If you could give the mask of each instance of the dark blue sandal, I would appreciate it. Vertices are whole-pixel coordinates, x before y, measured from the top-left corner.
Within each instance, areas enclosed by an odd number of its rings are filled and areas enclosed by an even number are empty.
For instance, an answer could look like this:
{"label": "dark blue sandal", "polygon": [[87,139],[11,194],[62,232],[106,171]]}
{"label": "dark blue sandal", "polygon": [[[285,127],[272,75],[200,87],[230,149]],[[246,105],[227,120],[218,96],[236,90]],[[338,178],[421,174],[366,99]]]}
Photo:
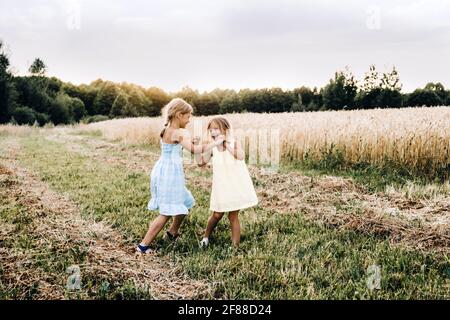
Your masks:
{"label": "dark blue sandal", "polygon": [[180,234],[178,233],[174,235],[168,231],[166,231],[166,235],[169,240],[175,241],[179,238]]}
{"label": "dark blue sandal", "polygon": [[147,254],[155,252],[152,250],[154,249],[152,249],[148,246],[144,246],[140,244],[136,247],[136,251],[143,254]]}

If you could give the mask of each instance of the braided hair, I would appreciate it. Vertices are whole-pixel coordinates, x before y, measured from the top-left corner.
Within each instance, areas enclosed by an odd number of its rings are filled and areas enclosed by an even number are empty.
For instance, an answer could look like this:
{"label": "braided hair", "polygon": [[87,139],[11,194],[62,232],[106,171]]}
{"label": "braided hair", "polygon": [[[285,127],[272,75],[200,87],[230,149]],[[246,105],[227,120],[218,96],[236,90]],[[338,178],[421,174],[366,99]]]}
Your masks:
{"label": "braided hair", "polygon": [[164,125],[164,127],[160,134],[160,137],[163,138],[165,131],[170,124],[173,119],[176,115],[176,114],[180,112],[180,113],[184,114],[193,112],[193,109],[191,105],[184,100],[180,98],[174,98],[164,107],[162,111],[163,115],[166,119],[166,121]]}

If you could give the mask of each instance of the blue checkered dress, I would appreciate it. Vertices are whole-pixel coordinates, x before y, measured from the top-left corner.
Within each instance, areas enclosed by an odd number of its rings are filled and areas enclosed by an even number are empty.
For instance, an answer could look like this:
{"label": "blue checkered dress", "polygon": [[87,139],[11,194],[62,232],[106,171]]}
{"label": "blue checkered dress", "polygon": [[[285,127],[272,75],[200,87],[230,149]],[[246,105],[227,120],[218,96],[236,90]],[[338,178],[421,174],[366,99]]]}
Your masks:
{"label": "blue checkered dress", "polygon": [[182,147],[179,143],[173,144],[168,144],[161,141],[161,156],[155,164],[151,172],[150,179],[150,184],[151,198],[148,204],[148,210],[159,210],[161,215],[170,216],[184,214],[188,214],[188,210],[194,206],[195,202],[191,192],[185,187],[185,178],[183,168]]}

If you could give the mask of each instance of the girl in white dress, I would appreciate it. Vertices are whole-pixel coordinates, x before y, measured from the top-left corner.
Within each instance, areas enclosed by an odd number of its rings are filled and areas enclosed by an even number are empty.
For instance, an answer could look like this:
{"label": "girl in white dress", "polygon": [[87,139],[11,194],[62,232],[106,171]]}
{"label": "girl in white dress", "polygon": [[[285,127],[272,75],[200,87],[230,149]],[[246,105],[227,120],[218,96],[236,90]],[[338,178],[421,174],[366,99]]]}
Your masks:
{"label": "girl in white dress", "polygon": [[210,205],[210,210],[214,212],[210,217],[208,221],[204,236],[201,242],[201,246],[207,246],[209,243],[209,238],[216,225],[221,219],[226,211],[230,221],[232,242],[234,246],[238,246],[240,241],[240,224],[238,215],[239,210],[251,207],[257,205],[258,199],[244,159],[244,152],[239,142],[231,137],[230,132],[230,123],[223,117],[215,117],[209,123],[207,128],[211,136],[214,140],[225,135],[225,141],[211,150],[196,157],[199,166],[204,166],[212,159],[213,178]]}

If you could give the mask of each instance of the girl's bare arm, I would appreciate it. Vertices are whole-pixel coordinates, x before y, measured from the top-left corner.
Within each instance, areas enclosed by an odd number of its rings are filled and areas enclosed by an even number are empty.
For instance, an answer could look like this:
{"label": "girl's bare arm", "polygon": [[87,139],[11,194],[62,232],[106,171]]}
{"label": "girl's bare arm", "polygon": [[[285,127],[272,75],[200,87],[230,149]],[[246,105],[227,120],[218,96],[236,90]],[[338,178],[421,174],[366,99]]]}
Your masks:
{"label": "girl's bare arm", "polygon": [[212,151],[210,151],[203,153],[199,154],[195,154],[195,159],[198,165],[198,166],[202,167],[206,165],[210,160],[212,156]]}
{"label": "girl's bare arm", "polygon": [[238,160],[242,160],[246,157],[245,156],[244,152],[239,142],[237,141],[236,141],[232,144],[231,144],[228,142],[225,143],[225,146],[228,151]]}
{"label": "girl's bare arm", "polygon": [[194,154],[198,154],[206,152],[208,152],[214,148],[217,145],[223,142],[223,137],[217,139],[213,142],[203,145],[195,145],[192,143],[192,139],[188,131],[184,130],[177,130],[176,132],[176,136],[177,136],[174,140],[181,144],[185,149]]}
{"label": "girl's bare arm", "polygon": [[[204,166],[208,163],[212,156],[212,151],[206,151],[208,152],[198,154],[194,154],[194,158],[199,167],[203,167]],[[192,140],[195,145],[199,144],[201,140],[200,137],[194,137]]]}

